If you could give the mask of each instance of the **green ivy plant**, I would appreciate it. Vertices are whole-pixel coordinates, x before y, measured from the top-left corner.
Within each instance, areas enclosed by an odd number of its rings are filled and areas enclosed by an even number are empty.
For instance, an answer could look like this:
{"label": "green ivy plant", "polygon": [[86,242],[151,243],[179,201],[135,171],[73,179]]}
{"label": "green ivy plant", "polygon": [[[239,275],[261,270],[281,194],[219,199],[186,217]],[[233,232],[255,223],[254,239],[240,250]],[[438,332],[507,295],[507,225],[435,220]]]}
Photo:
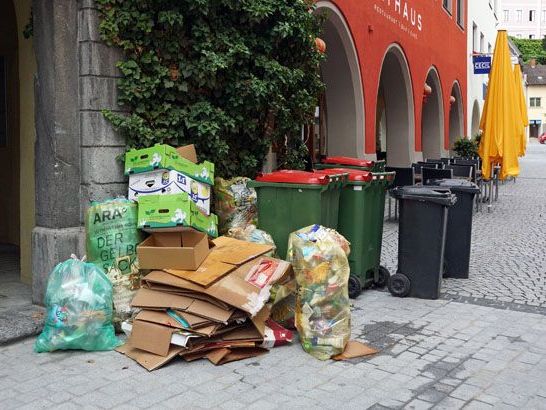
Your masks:
{"label": "green ivy plant", "polygon": [[281,164],[286,167],[303,168],[308,154],[301,137],[301,125],[312,123],[317,100],[324,87],[317,70],[323,57],[313,44],[322,27],[322,17],[313,12],[312,0],[96,0],[102,15],[100,31],[105,43],[123,49],[125,59],[117,64],[122,75],[118,85],[119,102],[128,110],[127,114],[105,110],[104,115],[126,138],[129,147],[147,147],[159,142],[177,146],[194,142],[201,158],[215,162],[218,175],[225,177],[238,176],[254,176],[262,167],[267,152],[274,145]]}

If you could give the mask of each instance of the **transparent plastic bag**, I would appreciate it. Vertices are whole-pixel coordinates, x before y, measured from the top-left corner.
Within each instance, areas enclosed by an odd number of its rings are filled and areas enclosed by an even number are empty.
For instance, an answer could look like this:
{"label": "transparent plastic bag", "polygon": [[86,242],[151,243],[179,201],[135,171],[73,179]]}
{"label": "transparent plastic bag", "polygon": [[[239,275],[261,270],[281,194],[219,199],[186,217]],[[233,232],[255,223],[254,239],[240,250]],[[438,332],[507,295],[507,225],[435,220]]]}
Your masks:
{"label": "transparent plastic bag", "polygon": [[289,241],[288,260],[292,263],[294,270],[298,287],[297,291],[295,320],[303,349],[313,356],[321,360],[326,360],[335,355],[343,352],[346,344],[350,337],[351,326],[350,321],[351,316],[348,292],[348,282],[350,270],[347,258],[350,249],[348,240],[335,231],[318,225],[314,225],[299,230],[290,234]]}
{"label": "transparent plastic bag", "polygon": [[257,220],[257,194],[255,189],[248,187],[247,184],[250,179],[243,177],[237,177],[227,180],[218,177],[215,180],[214,190],[215,206],[215,212],[219,219],[219,234],[226,234],[231,228],[244,228],[251,224],[256,224]]}
{"label": "transparent plastic bag", "polygon": [[259,229],[254,225],[251,224],[245,227],[236,227],[229,229],[227,236],[240,240],[273,246],[274,248],[272,251],[267,253],[265,256],[276,257],[276,246],[274,241],[270,234],[264,231]]}
{"label": "transparent plastic bag", "polygon": [[129,305],[140,286],[140,281],[143,273],[139,270],[137,257],[125,256],[115,259],[112,267],[107,271],[107,276],[113,287],[113,301],[114,315],[113,320],[116,331],[121,332],[121,323],[130,318],[134,309]]}
{"label": "transparent plastic bag", "polygon": [[112,322],[112,286],[104,272],[93,264],[74,259],[70,259],[57,265],[49,276],[45,299],[45,303],[47,311],[44,329],[36,340],[34,347],[35,352],[47,352],[57,350],[79,349],[90,351],[111,350],[119,346],[120,342],[116,336]]}

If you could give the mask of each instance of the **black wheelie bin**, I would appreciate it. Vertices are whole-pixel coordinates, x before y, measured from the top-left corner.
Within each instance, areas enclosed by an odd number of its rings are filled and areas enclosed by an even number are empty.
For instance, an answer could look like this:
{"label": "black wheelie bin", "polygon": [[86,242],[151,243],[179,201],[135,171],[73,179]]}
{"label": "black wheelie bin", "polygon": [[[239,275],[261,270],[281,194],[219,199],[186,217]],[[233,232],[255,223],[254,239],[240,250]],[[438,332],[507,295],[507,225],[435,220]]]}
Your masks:
{"label": "black wheelie bin", "polygon": [[425,186],[408,186],[394,188],[390,194],[400,202],[398,257],[398,266],[397,273],[391,276],[388,283],[388,288],[393,296],[403,297],[408,296],[426,299],[438,299],[440,292],[444,261],[444,254],[448,215],[448,209],[456,203],[457,198],[449,189]]}
{"label": "black wheelie bin", "polygon": [[455,205],[450,208],[448,218],[445,250],[444,277],[455,278],[469,278],[469,266],[471,250],[471,242],[474,198],[480,191],[476,184],[467,180],[461,179],[441,179],[439,180],[430,180],[430,185],[448,189],[457,196],[457,201]]}

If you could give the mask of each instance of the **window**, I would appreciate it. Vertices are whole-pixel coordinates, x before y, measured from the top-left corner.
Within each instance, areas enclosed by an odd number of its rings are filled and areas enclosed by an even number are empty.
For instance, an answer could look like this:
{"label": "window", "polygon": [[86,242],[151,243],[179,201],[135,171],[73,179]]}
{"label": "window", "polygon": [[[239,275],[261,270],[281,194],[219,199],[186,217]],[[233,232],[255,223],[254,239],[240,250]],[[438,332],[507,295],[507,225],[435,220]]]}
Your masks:
{"label": "window", "polygon": [[443,6],[446,11],[450,14],[452,13],[452,0],[443,0]]}
{"label": "window", "polygon": [[505,22],[509,21],[509,10],[503,10],[503,17]]}
{"label": "window", "polygon": [[491,54],[492,52],[492,47],[490,43],[488,43],[488,54]]}
{"label": "window", "polygon": [[529,13],[529,21],[531,22],[535,21],[535,17],[536,11],[534,10],[530,10]]}
{"label": "window", "polygon": [[482,33],[480,33],[480,53],[484,53],[485,41],[484,34]]}
{"label": "window", "polygon": [[534,35],[530,34],[532,35],[529,35],[529,39],[534,39]]}
{"label": "window", "polygon": [[457,0],[457,7],[456,16],[457,24],[462,28],[464,28],[464,0]]}
{"label": "window", "polygon": [[522,20],[522,10],[516,10],[516,21],[521,22]]}
{"label": "window", "polygon": [[541,98],[539,97],[531,97],[530,100],[530,107],[534,107],[536,108],[541,107]]}

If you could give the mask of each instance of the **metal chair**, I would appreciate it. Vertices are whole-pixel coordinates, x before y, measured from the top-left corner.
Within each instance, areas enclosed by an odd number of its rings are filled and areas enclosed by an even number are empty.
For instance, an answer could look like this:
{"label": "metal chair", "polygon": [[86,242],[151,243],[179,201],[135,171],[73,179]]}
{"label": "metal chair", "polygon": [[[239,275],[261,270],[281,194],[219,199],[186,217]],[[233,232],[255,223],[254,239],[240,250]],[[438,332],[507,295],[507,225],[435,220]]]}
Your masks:
{"label": "metal chair", "polygon": [[[395,177],[391,186],[390,189],[397,187],[415,185],[415,172],[413,167],[390,167],[388,166],[384,168],[386,172],[396,172]],[[389,216],[389,221],[391,218],[391,197],[389,194],[388,200]],[[397,219],[398,211],[398,203],[396,200],[395,205],[395,219]]]}
{"label": "metal chair", "polygon": [[438,169],[426,168],[422,168],[422,181],[423,185],[427,185],[429,180],[436,179],[453,179],[453,169]]}
{"label": "metal chair", "polygon": [[420,165],[423,167],[439,169],[441,168],[441,164],[430,162],[419,161],[416,163]]}
{"label": "metal chair", "polygon": [[453,161],[453,159],[451,158],[443,157],[440,159],[444,165],[451,165]]}
{"label": "metal chair", "polygon": [[453,170],[453,176],[455,177],[459,177],[464,178],[470,180],[472,180],[472,176],[474,168],[474,166],[470,165],[449,165],[445,168]]}

